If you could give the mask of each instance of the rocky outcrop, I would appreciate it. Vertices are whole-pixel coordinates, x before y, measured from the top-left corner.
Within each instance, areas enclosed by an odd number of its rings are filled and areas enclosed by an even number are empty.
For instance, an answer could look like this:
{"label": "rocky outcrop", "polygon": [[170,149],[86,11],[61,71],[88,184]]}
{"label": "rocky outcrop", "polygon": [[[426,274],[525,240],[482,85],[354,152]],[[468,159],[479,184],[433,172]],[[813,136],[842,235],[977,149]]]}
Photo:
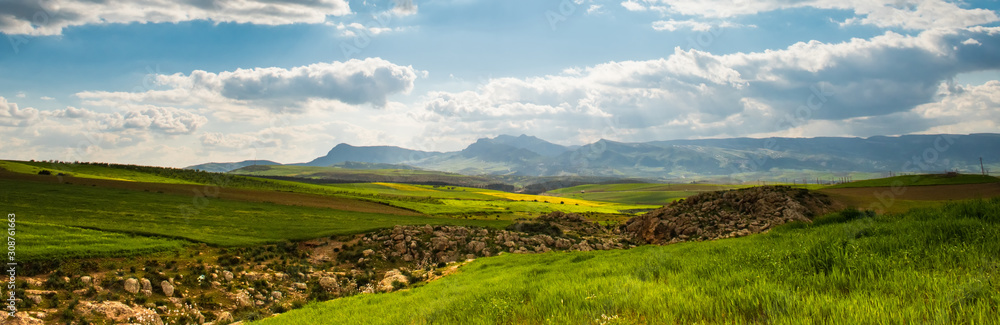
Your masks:
{"label": "rocky outcrop", "polygon": [[[160,325],[164,323],[154,311],[141,307],[131,307],[119,301],[105,301],[98,303],[93,303],[86,301],[81,301],[75,310],[77,314],[97,316],[113,321],[118,324],[125,323],[155,324]],[[139,281],[136,281],[137,286]]]}
{"label": "rocky outcrop", "polygon": [[348,253],[340,257],[344,262],[363,261],[374,259],[396,260],[409,263],[418,268],[441,263],[449,263],[477,257],[491,256],[502,252],[517,253],[547,252],[553,250],[603,250],[629,247],[628,243],[622,241],[617,228],[610,228],[588,221],[581,216],[571,213],[553,212],[533,220],[518,222],[504,230],[455,226],[396,226],[390,230],[379,231],[362,237],[356,247],[352,247],[354,254]]}
{"label": "rocky outcrop", "polygon": [[810,222],[811,218],[832,210],[831,202],[825,195],[786,186],[766,186],[727,191],[704,193],[674,202],[667,206],[628,220],[624,227],[626,234],[637,241],[654,244],[670,243],[694,240],[706,240],[745,236],[766,231],[772,227],[792,221]]}
{"label": "rocky outcrop", "polygon": [[33,317],[26,312],[17,312],[14,317],[9,317],[5,312],[2,316],[2,324],[9,325],[40,325],[45,323],[41,320]]}
{"label": "rocky outcrop", "polygon": [[385,273],[383,278],[379,284],[378,290],[382,292],[386,292],[395,290],[400,289],[405,286],[409,284],[409,279],[404,275],[397,269],[393,269]]}

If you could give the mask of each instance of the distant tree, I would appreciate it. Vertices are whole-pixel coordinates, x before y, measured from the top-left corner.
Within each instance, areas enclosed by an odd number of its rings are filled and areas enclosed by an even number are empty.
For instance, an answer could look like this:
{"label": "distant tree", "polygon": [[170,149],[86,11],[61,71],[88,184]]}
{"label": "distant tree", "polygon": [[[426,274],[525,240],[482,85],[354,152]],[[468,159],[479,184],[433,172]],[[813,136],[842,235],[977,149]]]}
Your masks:
{"label": "distant tree", "polygon": [[43,170],[38,172],[38,175],[52,175],[51,171],[45,170]]}

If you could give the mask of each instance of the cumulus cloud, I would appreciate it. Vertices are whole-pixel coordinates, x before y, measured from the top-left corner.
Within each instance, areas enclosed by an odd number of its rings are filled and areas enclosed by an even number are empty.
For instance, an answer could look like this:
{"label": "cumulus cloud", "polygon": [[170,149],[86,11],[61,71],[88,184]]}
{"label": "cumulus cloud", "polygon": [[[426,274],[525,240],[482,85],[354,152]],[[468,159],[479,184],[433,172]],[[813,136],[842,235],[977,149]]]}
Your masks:
{"label": "cumulus cloud", "polygon": [[0,126],[25,126],[30,125],[38,121],[40,117],[40,113],[37,109],[29,107],[23,109],[19,108],[18,104],[9,102],[4,97],[0,97]]}
{"label": "cumulus cloud", "polygon": [[323,23],[328,16],[343,16],[351,12],[347,1],[343,0],[149,0],[142,1],[118,0],[89,1],[85,0],[5,0],[0,3],[0,32],[10,35],[59,35],[66,27],[93,24],[134,23],[173,23],[196,20],[206,20],[218,23],[245,23],[265,25],[280,25],[300,23]]}
{"label": "cumulus cloud", "polygon": [[788,1],[778,0],[755,0],[734,2],[726,0],[627,0],[620,4],[629,11],[649,11],[658,12],[664,15],[675,14],[708,18],[727,18],[795,8],[811,8],[853,11],[856,16],[845,21],[842,25],[858,24],[871,25],[884,28],[898,27],[913,30],[920,30],[940,28],[960,28],[991,23],[1000,21],[1000,17],[992,10],[976,8],[972,9],[961,8],[958,4],[944,0],[875,0],[853,1],[831,0]]}
{"label": "cumulus cloud", "polygon": [[114,131],[127,129],[150,130],[166,134],[190,134],[207,122],[205,117],[185,110],[169,107],[156,107],[150,106],[134,107],[126,111],[110,113],[98,113],[91,110],[73,107],[69,107],[59,110],[48,110],[42,111],[31,107],[22,109],[15,103],[8,102],[5,97],[0,97],[0,126],[22,127],[32,125],[44,120],[54,120],[58,119],[71,120],[78,120],[90,123],[95,123],[101,131]]}
{"label": "cumulus cloud", "polygon": [[[720,55],[694,50],[675,49],[673,55],[657,60],[610,62],[580,69],[570,69],[564,74],[522,79],[510,78],[494,79],[474,90],[459,92],[431,92],[423,104],[429,115],[420,118],[448,125],[452,132],[533,132],[538,129],[562,130],[580,137],[592,137],[579,129],[611,130],[618,139],[683,138],[707,136],[742,136],[795,130],[810,123],[837,123],[851,125],[841,131],[871,132],[879,127],[906,132],[917,132],[947,122],[913,110],[945,99],[938,88],[960,73],[1000,68],[1000,28],[975,27],[961,30],[932,30],[909,36],[889,32],[871,39],[854,39],[843,43],[801,42],[780,50]],[[908,125],[884,126],[893,121],[904,121]],[[962,43],[971,38],[977,39],[982,45]]]}
{"label": "cumulus cloud", "polygon": [[364,60],[353,59],[345,62],[319,63],[287,69],[274,67],[268,68],[240,69],[215,73],[197,70],[188,74],[156,75],[156,84],[168,89],[139,92],[83,92],[76,94],[88,104],[111,106],[137,103],[161,106],[182,106],[201,107],[221,105],[239,108],[261,108],[273,111],[300,111],[314,100],[332,100],[352,105],[371,104],[377,107],[385,107],[389,95],[410,92],[418,76],[425,76],[426,72],[414,69],[410,66],[400,66],[378,58],[368,58]]}
{"label": "cumulus cloud", "polygon": [[184,110],[170,107],[159,107],[146,105],[146,106],[136,108],[123,113],[117,113],[109,114],[103,117],[103,121],[110,129],[136,129],[151,130],[168,134],[188,134],[192,133],[207,122],[207,118]]}

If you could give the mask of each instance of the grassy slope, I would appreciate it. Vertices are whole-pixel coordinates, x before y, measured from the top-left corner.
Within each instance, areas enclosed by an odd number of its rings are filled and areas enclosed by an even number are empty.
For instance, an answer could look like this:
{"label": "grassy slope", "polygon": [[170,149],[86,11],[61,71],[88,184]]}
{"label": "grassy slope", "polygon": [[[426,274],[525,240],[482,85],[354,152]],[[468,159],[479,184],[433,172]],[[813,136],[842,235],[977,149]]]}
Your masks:
{"label": "grassy slope", "polygon": [[[523,202],[502,198],[506,192],[455,186],[438,186],[379,183],[331,184],[320,185],[281,180],[275,180],[225,174],[200,173],[187,170],[167,170],[174,178],[160,176],[127,169],[81,164],[61,164],[0,161],[0,168],[22,173],[35,174],[42,169],[58,172],[67,171],[74,176],[107,179],[139,181],[157,183],[200,184],[191,180],[199,180],[204,183],[242,189],[303,193],[350,199],[358,199],[381,203],[443,217],[466,216],[471,218],[510,219],[529,217],[558,210],[569,212],[591,212],[615,214],[623,210],[635,210],[655,208],[650,206],[627,204],[611,205],[598,203],[579,206],[539,203],[531,200],[545,201],[552,198],[540,196],[530,198]],[[437,175],[445,173],[408,170],[374,170],[379,173],[403,173],[409,175]],[[277,166],[280,173],[319,169],[341,169],[337,168],[289,166]],[[373,170],[362,170],[342,169],[347,172],[370,172]],[[450,177],[468,177],[456,174],[446,174]]]}
{"label": "grassy slope", "polygon": [[[342,211],[330,209],[228,200],[97,187],[0,179],[0,188],[9,189],[0,196],[0,203],[16,213],[20,221],[90,228],[125,233],[145,234],[181,238],[218,245],[246,245],[289,240],[309,239],[336,234],[356,233],[401,224],[457,224],[500,227],[508,223],[503,221],[467,220]],[[69,247],[80,240],[66,236],[65,232],[34,234],[43,237],[51,244]],[[89,249],[82,246],[75,246],[82,250]],[[51,254],[64,253],[52,250]]]}
{"label": "grassy slope", "polygon": [[375,175],[395,176],[424,175],[456,177],[464,177],[463,175],[452,173],[424,170],[394,169],[356,169],[336,167],[296,166],[276,165],[271,166],[261,166],[245,167],[241,169],[234,170],[232,173],[244,175],[267,176],[283,176],[313,178],[319,178],[328,175],[345,174],[366,175],[370,174]]}
{"label": "grassy slope", "polygon": [[[163,238],[140,236],[71,227],[59,225],[18,221],[16,225],[17,257],[20,261],[46,261],[63,258],[114,257],[132,256],[162,251],[170,251],[179,249],[190,243],[185,241]],[[28,216],[21,212],[20,216]]]}
{"label": "grassy slope", "polygon": [[[455,186],[439,186],[381,183],[351,183],[349,184],[331,184],[322,186],[338,191],[363,195],[378,195],[389,204],[414,210],[433,215],[454,215],[495,216],[499,214],[501,219],[511,219],[530,216],[556,211],[584,213],[590,212],[612,214],[625,210],[657,209],[658,205],[628,204],[572,199],[564,199],[548,196],[517,194],[499,191]],[[434,199],[437,201],[405,200],[394,200],[392,196]]]}
{"label": "grassy slope", "polygon": [[701,192],[723,190],[747,186],[729,185],[699,184],[658,184],[638,183],[636,184],[601,184],[583,185],[549,191],[543,194],[568,198],[629,204],[663,205]]}
{"label": "grassy slope", "polygon": [[936,174],[931,175],[909,175],[874,179],[858,181],[830,186],[827,188],[850,188],[873,187],[910,186],[951,185],[962,184],[971,184],[994,183],[1000,182],[1000,178],[991,176],[962,174],[952,177]]}
{"label": "grassy slope", "polygon": [[175,184],[201,184],[199,183],[173,178],[163,177],[135,171],[124,170],[91,165],[75,164],[64,164],[58,163],[14,161],[0,160],[0,167],[12,172],[30,174],[36,174],[43,170],[48,170],[54,175],[60,173],[71,175],[75,177],[130,181]]}
{"label": "grassy slope", "polygon": [[261,322],[267,324],[588,324],[759,323],[794,324],[859,323],[995,323],[1000,306],[1000,279],[995,258],[1000,251],[1000,199],[960,202],[939,208],[916,210],[904,215],[838,220],[837,215],[827,217],[826,223],[788,225],[766,234],[708,242],[697,242],[615,251],[510,255],[480,259],[453,275],[411,290],[387,294],[361,295],[312,305]]}

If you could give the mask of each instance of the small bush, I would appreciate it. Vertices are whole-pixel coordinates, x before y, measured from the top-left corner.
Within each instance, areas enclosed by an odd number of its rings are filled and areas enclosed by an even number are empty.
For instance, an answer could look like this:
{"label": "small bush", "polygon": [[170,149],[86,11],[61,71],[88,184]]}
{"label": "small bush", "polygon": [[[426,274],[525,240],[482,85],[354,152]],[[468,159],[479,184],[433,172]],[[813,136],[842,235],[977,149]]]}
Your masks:
{"label": "small bush", "polygon": [[873,218],[875,215],[874,211],[868,210],[863,211],[853,208],[849,208],[840,211],[840,212],[828,214],[817,218],[813,220],[813,226],[819,226],[828,224],[843,223],[858,219],[869,218]]}

